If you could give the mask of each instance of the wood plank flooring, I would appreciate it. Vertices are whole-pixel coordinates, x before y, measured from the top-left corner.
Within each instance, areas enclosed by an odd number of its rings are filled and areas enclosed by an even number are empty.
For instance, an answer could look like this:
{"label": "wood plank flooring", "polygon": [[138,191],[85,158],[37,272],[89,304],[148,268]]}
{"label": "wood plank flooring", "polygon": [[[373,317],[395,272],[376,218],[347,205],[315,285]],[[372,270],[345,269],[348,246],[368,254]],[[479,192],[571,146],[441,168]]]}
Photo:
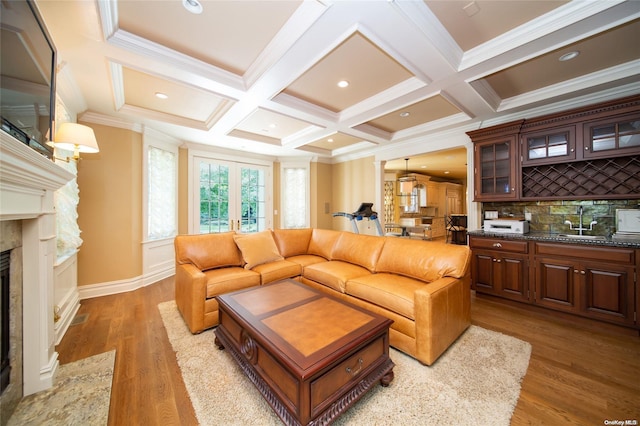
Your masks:
{"label": "wood plank flooring", "polygon": [[[523,381],[521,395],[512,419],[512,425],[559,425],[604,425],[606,420],[640,420],[640,339],[637,332],[588,320],[554,314],[520,304],[506,304],[490,298],[472,296],[472,324],[518,337],[531,343],[533,348],[529,369]],[[129,293],[83,300],[78,315],[89,314],[85,323],[71,326],[57,348],[60,362],[64,364],[113,349],[117,350],[109,418],[109,425],[196,425],[197,421],[157,308],[158,303],[174,299],[173,277]]]}

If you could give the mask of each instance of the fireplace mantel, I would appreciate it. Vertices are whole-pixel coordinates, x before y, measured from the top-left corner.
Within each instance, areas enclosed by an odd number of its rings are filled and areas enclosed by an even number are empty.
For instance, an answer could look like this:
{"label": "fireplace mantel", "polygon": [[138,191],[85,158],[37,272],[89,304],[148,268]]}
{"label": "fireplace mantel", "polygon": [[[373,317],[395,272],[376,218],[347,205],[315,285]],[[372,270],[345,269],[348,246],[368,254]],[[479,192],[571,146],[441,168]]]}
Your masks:
{"label": "fireplace mantel", "polygon": [[0,132],[0,220],[7,220],[35,218],[42,214],[54,213],[53,204],[53,193],[75,177],[74,175],[4,132]]}
{"label": "fireplace mantel", "polygon": [[23,370],[24,396],[51,387],[58,364],[55,341],[53,302],[54,288],[54,266],[56,259],[56,227],[54,201],[54,192],[76,176],[74,175],[4,132],[0,132],[0,220],[22,220],[23,282]]}

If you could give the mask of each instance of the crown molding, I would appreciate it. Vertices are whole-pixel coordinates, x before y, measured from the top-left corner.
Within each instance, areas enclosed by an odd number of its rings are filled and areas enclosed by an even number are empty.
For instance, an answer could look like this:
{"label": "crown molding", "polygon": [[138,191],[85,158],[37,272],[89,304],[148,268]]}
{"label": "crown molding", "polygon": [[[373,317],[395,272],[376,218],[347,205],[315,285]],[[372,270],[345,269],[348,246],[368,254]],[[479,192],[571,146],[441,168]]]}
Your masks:
{"label": "crown molding", "polygon": [[112,117],[108,116],[95,112],[87,111],[78,116],[78,121],[102,125],[111,127],[124,129],[133,131],[139,133],[143,133],[143,126],[139,123],[134,123],[117,118]]}
{"label": "crown molding", "polygon": [[526,105],[530,105],[538,102],[547,101],[552,98],[576,92],[613,81],[637,76],[640,69],[640,60],[636,60],[621,65],[569,80],[518,96],[502,100],[497,111],[499,112],[506,111]]}
{"label": "crown molding", "polygon": [[[625,1],[621,0],[602,1],[598,0],[585,0],[583,1],[572,1],[546,14],[501,35],[491,40],[465,52],[460,63],[458,70],[461,71],[479,64],[497,56],[516,49],[523,45],[527,44],[561,30],[573,24],[591,17]],[[547,51],[558,47],[547,44]]]}

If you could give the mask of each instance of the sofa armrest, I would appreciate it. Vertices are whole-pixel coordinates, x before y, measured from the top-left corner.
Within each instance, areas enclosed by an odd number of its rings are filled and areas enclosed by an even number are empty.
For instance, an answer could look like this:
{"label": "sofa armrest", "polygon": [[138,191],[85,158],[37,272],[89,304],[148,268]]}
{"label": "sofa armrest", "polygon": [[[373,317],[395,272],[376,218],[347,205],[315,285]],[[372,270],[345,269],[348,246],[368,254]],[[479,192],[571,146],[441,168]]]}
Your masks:
{"label": "sofa armrest", "polygon": [[467,329],[471,322],[470,317],[470,277],[466,275],[461,278],[445,277],[426,284],[415,292],[414,297],[416,336],[416,358],[429,366]]}
{"label": "sofa armrest", "polygon": [[189,263],[176,265],[175,282],[175,298],[177,306],[186,322],[190,331],[195,334],[204,330],[204,315],[206,295],[206,287],[205,274],[194,265]]}

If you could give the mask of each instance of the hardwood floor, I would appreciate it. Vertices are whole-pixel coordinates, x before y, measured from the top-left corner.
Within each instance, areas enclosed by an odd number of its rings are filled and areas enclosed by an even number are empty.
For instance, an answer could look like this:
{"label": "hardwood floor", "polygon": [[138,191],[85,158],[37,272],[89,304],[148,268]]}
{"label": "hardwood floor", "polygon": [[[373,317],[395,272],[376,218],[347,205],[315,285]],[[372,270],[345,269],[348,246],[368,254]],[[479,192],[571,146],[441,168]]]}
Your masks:
{"label": "hardwood floor", "polygon": [[[640,339],[637,332],[570,316],[560,315],[518,304],[505,304],[494,299],[472,296],[472,324],[505,333],[530,342],[533,348],[529,368],[523,381],[520,398],[512,419],[512,425],[543,424],[604,425],[606,420],[640,420]],[[157,307],[158,303],[173,299],[173,278],[132,292],[81,301],[79,315],[88,314],[86,322],[70,327],[57,349],[61,363],[67,363],[113,349],[117,349],[109,419],[109,425],[196,425],[197,421],[178,368],[175,356],[167,337]]]}

